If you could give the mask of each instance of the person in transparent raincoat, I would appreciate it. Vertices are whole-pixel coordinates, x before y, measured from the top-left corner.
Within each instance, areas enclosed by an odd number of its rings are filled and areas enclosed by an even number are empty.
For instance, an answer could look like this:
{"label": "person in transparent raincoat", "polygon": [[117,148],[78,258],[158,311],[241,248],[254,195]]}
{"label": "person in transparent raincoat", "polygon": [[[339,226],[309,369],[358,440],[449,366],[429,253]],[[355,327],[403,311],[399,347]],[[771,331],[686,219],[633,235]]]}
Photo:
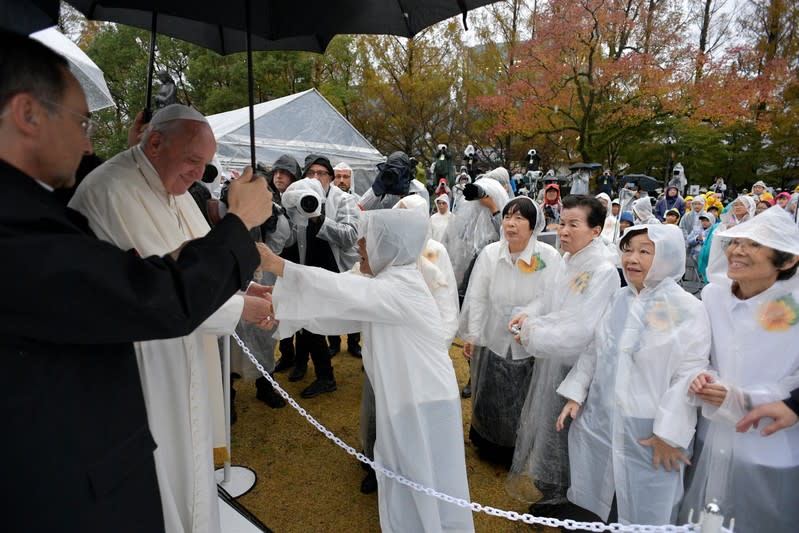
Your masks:
{"label": "person in transparent raincoat", "polygon": [[450,257],[457,283],[460,288],[468,279],[468,272],[476,257],[487,244],[498,241],[500,236],[500,216],[501,211],[509,199],[507,192],[501,184],[496,180],[483,177],[476,181],[475,185],[479,186],[493,203],[492,209],[485,206],[486,198],[469,201],[462,199],[447,228],[443,243],[446,247]]}
{"label": "person in transparent raincoat", "polygon": [[687,395],[689,383],[707,364],[710,341],[709,321],[702,303],[677,285],[684,271],[685,247],[682,233],[677,226],[655,224],[629,227],[620,241],[623,271],[628,285],[615,293],[596,329],[592,348],[582,354],[556,392],[569,400],[557,420],[557,428],[562,431],[568,418],[573,419],[568,436],[571,479],[568,500],[608,521],[615,499],[618,522],[661,525],[675,522],[683,491],[684,470],[690,459],[697,414]]}
{"label": "person in transparent raincoat", "polygon": [[566,491],[569,485],[569,471],[567,434],[557,432],[554,423],[567,400],[554,393],[579,356],[585,352],[593,338],[593,330],[620,283],[613,256],[601,236],[606,210],[596,198],[570,195],[564,198],[559,227],[560,245],[565,252],[563,264],[548,298],[540,299],[511,321],[511,325],[518,324],[521,329],[519,339],[524,349],[523,358],[535,357],[536,361],[517,431],[513,461],[506,485],[507,493],[522,501],[535,504],[529,509],[532,514],[550,516],[556,506],[566,502]]}
{"label": "person in transparent raincoat", "polygon": [[680,517],[685,520],[692,508],[695,514],[714,498],[726,518],[735,517],[735,532],[793,532],[799,527],[799,508],[796,504],[799,491],[799,425],[767,437],[754,430],[738,433],[734,426],[752,408],[788,398],[799,385],[799,277],[795,275],[799,252],[799,230],[790,216],[776,205],[761,214],[730,229],[715,233],[708,270],[710,283],[702,292],[703,303],[710,312],[712,343],[709,370],[700,374],[692,384],[690,394],[701,407],[694,463]]}
{"label": "person in transparent raincoat", "polygon": [[[278,276],[273,293],[275,316],[279,321],[277,336],[286,337],[301,328],[323,335],[362,331],[364,369],[374,388],[376,405],[377,435],[374,453],[377,463],[413,481],[458,498],[469,499],[465,462],[460,398],[452,361],[444,348],[440,320],[430,320],[438,315],[436,305],[416,264],[426,244],[429,218],[413,210],[372,210],[362,214],[358,242],[363,276],[348,272],[337,273],[287,262],[262,247],[262,267]],[[378,498],[381,529],[385,532],[469,532],[474,530],[471,510],[433,498],[378,473]]]}
{"label": "person in transparent raincoat", "polygon": [[642,225],[659,224],[662,222],[654,215],[652,205],[648,196],[645,196],[633,202],[632,210],[636,225]]}
{"label": "person in transparent raincoat", "polygon": [[[448,352],[458,328],[459,301],[454,275],[446,249],[439,241],[429,238],[417,262],[417,267],[422,274],[423,278],[435,301],[440,317],[429,313],[429,317],[444,334],[443,348]],[[363,380],[360,416],[360,434],[363,453],[369,457],[374,459],[374,446],[377,433],[376,426],[376,410],[374,390],[367,375]],[[405,197],[395,204],[392,208],[414,210],[426,216],[428,208],[425,201],[421,196],[413,194]],[[361,492],[368,494],[377,489],[376,475],[373,469],[369,468],[361,484]],[[425,231],[430,234],[430,225]]]}
{"label": "person in transparent raincoat", "polygon": [[459,333],[464,342],[464,355],[471,360],[472,412],[470,437],[484,458],[507,464],[512,457],[519,417],[531,378],[533,363],[508,330],[508,324],[521,308],[546,297],[553,285],[563,262],[559,254],[553,247],[536,240],[545,222],[539,206],[529,197],[517,197],[506,204],[502,212],[503,232],[500,240],[485,247],[475,263],[461,312]]}

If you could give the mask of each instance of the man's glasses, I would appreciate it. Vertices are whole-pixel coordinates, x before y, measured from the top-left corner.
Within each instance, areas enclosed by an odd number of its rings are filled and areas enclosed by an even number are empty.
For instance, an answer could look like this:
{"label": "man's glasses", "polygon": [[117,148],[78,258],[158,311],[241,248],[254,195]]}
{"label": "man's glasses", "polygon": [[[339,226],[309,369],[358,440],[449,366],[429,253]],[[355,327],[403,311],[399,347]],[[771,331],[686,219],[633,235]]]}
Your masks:
{"label": "man's glasses", "polygon": [[330,175],[329,171],[325,170],[310,170],[306,172],[306,177],[312,177],[310,178],[321,177],[330,176]]}
{"label": "man's glasses", "polygon": [[98,124],[93,120],[85,115],[72,110],[61,104],[48,99],[38,98],[41,102],[48,104],[47,106],[55,107],[65,111],[79,118],[80,120],[79,124],[85,136],[89,139],[95,134],[98,128]]}

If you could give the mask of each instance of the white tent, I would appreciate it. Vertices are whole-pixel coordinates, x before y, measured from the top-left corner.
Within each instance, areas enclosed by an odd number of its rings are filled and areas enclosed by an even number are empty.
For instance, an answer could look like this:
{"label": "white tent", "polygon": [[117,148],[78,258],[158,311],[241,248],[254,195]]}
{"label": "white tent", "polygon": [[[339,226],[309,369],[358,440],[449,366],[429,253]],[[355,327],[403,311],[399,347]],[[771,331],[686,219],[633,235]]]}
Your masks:
{"label": "white tent", "polygon": [[[385,161],[384,156],[362,135],[314,88],[302,92],[259,104],[254,107],[256,160],[270,165],[283,154],[292,155],[302,166],[306,156],[312,153],[328,157],[333,165],[343,161],[353,168],[354,180],[353,185],[357,193],[361,194],[370,186],[377,173],[376,164]],[[217,140],[217,156],[224,167],[240,168],[250,164],[249,109],[245,107],[207,117]]]}

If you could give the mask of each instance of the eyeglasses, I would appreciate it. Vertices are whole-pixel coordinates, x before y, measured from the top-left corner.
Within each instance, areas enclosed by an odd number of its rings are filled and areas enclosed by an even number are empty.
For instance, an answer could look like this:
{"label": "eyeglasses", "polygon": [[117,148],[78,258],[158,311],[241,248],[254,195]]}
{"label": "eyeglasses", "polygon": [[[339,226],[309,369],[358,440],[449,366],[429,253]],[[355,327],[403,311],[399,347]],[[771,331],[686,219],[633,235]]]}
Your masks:
{"label": "eyeglasses", "polygon": [[306,172],[306,177],[310,177],[313,178],[318,177],[331,176],[330,175],[329,171],[325,170],[310,170]]}
{"label": "eyeglasses", "polygon": [[55,107],[65,111],[79,118],[80,120],[79,124],[85,136],[89,139],[95,134],[98,128],[98,124],[88,116],[70,109],[67,107],[59,103],[48,99],[38,98],[41,102],[45,103],[49,106]]}

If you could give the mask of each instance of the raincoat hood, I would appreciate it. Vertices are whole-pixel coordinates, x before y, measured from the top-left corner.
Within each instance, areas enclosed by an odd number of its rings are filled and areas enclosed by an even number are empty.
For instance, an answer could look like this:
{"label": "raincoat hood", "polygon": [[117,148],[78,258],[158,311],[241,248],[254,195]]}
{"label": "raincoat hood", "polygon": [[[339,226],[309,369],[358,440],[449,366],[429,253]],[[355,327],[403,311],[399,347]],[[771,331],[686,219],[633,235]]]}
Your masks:
{"label": "raincoat hood", "polygon": [[482,178],[489,178],[494,180],[500,183],[503,187],[510,188],[510,179],[509,172],[505,168],[500,166],[486,173]]}
{"label": "raincoat hood", "polygon": [[302,169],[297,161],[291,156],[287,154],[283,154],[277,159],[272,166],[272,170],[270,173],[270,180],[275,170],[280,170],[288,172],[292,177],[292,181],[296,181],[302,177]]}
{"label": "raincoat hood", "polygon": [[653,217],[653,209],[649,197],[643,197],[645,198],[640,198],[634,202],[632,207],[633,213],[636,219],[640,221],[645,221]]}
{"label": "raincoat hood", "polygon": [[[726,253],[727,246],[733,238],[745,238],[770,248],[795,255],[799,255],[799,230],[791,215],[777,205],[766,210],[759,215],[723,231],[718,231],[714,233],[708,265],[708,276],[711,282],[728,285],[732,282],[727,277],[728,263]],[[796,275],[790,281],[799,283]]]}
{"label": "raincoat hood", "polygon": [[666,279],[680,280],[685,271],[686,254],[685,241],[682,231],[675,225],[664,225],[650,224],[648,225],[638,225],[628,228],[620,240],[620,245],[628,233],[642,229],[647,231],[648,237],[655,245],[655,255],[649,271],[644,281],[644,287],[653,288]]}
{"label": "raincoat hood", "polygon": [[435,202],[437,203],[442,202],[446,202],[449,209],[450,206],[449,197],[447,194],[441,194],[436,198]]}
{"label": "raincoat hood", "polygon": [[602,192],[594,196],[598,199],[604,199],[607,203],[607,208],[609,212],[611,205],[611,201],[610,196],[606,193]]}
{"label": "raincoat hood", "polygon": [[359,238],[365,238],[369,264],[373,273],[377,275],[391,266],[415,265],[426,243],[429,220],[426,214],[420,212],[415,209],[394,209],[390,210],[378,210],[363,212],[359,232]]}

